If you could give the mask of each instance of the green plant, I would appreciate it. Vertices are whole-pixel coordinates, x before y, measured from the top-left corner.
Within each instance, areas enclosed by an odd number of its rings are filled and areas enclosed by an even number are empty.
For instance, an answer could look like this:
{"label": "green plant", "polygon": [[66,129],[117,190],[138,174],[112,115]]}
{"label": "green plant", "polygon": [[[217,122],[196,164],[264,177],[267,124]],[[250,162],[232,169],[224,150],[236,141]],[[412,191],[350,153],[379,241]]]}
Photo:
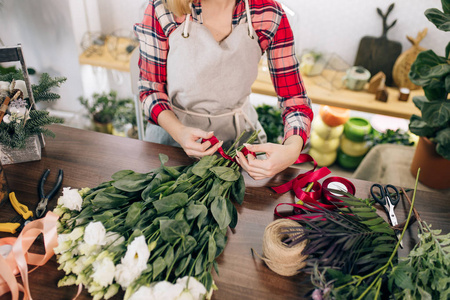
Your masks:
{"label": "green plant", "polygon": [[258,114],[258,118],[260,123],[264,130],[267,136],[267,141],[274,143],[279,143],[283,135],[283,126],[281,112],[280,110],[273,106],[265,104],[255,107]]}
{"label": "green plant", "polygon": [[387,129],[386,132],[379,132],[374,130],[369,134],[364,137],[364,141],[368,142],[372,148],[373,147],[379,144],[398,144],[408,146],[413,146],[414,144],[410,137],[409,133],[403,132],[399,129],[395,130]]}
{"label": "green plant", "polygon": [[[21,112],[10,112],[5,115],[6,119],[3,119],[0,125],[0,140],[3,145],[12,148],[20,148],[25,147],[26,139],[34,135],[39,134],[54,137],[53,132],[44,127],[56,123],[63,123],[63,119],[57,117],[49,116],[49,112],[45,110],[30,109],[31,105],[29,98],[22,99],[18,99],[15,104],[9,102],[9,110],[14,106],[25,110]],[[31,86],[35,103],[55,101],[61,97],[56,93],[52,92],[53,88],[58,87],[67,79],[63,77],[59,77],[51,78],[48,73],[43,73],[40,78],[39,83]],[[19,70],[13,70],[9,72],[0,75],[0,81],[10,83],[16,80],[23,80],[23,73]],[[3,96],[13,97],[11,90],[2,90],[0,94],[0,104],[4,101]]]}
{"label": "green plant", "polygon": [[93,121],[104,124],[111,123],[116,116],[117,112],[121,109],[125,107],[129,106],[131,99],[118,99],[116,91],[111,91],[108,93],[103,93],[99,94],[95,92],[92,97],[93,101],[83,97],[78,98],[81,104],[87,109],[89,114]]}
{"label": "green plant", "polygon": [[[425,96],[417,96],[413,98],[414,104],[421,110],[422,116],[412,115],[409,127],[411,132],[419,136],[427,137],[436,144],[436,152],[445,158],[450,160],[450,102],[447,95],[450,91],[450,41],[445,48],[445,57],[439,56],[431,50],[424,51],[419,54],[411,67],[409,75],[410,80],[415,84],[423,87]],[[442,12],[435,8],[427,9],[425,15],[439,30],[446,31],[450,31],[450,0],[441,0],[443,10]]]}

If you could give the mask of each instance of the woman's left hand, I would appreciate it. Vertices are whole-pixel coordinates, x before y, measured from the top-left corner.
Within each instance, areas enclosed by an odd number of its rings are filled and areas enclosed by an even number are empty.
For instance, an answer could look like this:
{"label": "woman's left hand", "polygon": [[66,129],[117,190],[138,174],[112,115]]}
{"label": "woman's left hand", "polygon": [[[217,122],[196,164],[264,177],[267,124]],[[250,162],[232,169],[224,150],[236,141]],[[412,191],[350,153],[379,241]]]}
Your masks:
{"label": "woman's left hand", "polygon": [[253,179],[258,180],[273,176],[290,166],[296,161],[299,156],[303,146],[303,139],[299,136],[294,135],[288,138],[283,145],[270,143],[251,145],[246,145],[246,148],[250,151],[255,152],[265,152],[266,156],[266,159],[257,159],[252,155],[248,153],[247,158],[240,152],[238,152],[236,157],[238,162],[241,166]]}

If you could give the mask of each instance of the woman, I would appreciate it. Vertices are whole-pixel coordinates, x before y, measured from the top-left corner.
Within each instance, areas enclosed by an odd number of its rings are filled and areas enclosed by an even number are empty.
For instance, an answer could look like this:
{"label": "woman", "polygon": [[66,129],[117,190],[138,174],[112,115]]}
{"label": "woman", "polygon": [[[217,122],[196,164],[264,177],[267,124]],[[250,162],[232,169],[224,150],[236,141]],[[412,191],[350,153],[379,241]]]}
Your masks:
{"label": "woman", "polygon": [[[261,129],[255,110],[248,101],[252,85],[257,76],[259,61],[263,52],[267,53],[270,71],[283,113],[285,128],[283,145],[264,143],[265,135],[260,135],[260,144],[246,146],[250,151],[267,153],[265,159],[257,159],[251,155],[236,154],[238,161],[254,180],[270,177],[290,166],[298,157],[309,135],[311,121],[313,117],[310,101],[306,94],[300,75],[294,51],[293,35],[286,17],[279,3],[272,0],[198,0],[192,3],[187,0],[150,0],[142,23],[136,24],[135,31],[140,41],[140,98],[149,121],[146,132],[146,139],[153,142],[181,146],[189,156],[200,157],[213,154],[224,143],[232,141],[244,130],[249,131]],[[207,139],[215,135],[221,142],[211,147],[210,141],[199,143],[199,138]]]}

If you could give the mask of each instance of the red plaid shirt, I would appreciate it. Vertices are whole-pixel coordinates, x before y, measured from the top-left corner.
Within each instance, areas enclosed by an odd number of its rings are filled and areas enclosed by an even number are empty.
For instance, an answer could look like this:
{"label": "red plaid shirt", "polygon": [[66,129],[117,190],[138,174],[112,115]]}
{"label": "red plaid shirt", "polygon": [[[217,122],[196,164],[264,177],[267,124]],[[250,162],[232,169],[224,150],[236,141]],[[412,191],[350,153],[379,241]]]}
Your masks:
{"label": "red plaid shirt", "polygon": [[[311,102],[306,93],[299,71],[299,64],[295,55],[293,34],[286,16],[279,3],[272,0],[249,0],[250,9],[253,27],[258,37],[261,50],[267,53],[269,70],[278,98],[282,113],[285,130],[284,140],[293,135],[300,135],[305,143],[308,138],[313,114],[311,108]],[[149,4],[145,12],[143,23],[136,24],[134,30],[140,41],[140,79],[139,83],[140,95],[146,116],[150,122],[157,124],[158,115],[164,110],[172,109],[166,90],[166,62],[169,49],[169,35],[184,21],[185,17],[176,17],[164,7],[163,0],[149,0]],[[233,28],[238,25],[247,22],[244,0],[237,0],[232,21]],[[201,2],[198,1],[192,5],[191,13],[193,22],[201,23]]]}

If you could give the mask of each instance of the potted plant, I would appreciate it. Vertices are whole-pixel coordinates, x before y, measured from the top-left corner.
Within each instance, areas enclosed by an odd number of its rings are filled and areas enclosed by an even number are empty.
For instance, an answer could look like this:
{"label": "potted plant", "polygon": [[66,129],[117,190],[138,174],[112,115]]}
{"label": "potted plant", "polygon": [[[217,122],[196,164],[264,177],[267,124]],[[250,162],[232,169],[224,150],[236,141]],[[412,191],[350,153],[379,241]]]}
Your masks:
{"label": "potted plant", "polygon": [[134,102],[132,99],[120,99],[121,104],[116,112],[113,122],[113,134],[138,139],[137,125],[137,121]]}
{"label": "potted plant", "polygon": [[[421,116],[414,115],[411,117],[409,127],[411,132],[420,136],[411,167],[412,174],[416,176],[418,167],[421,168],[420,176],[419,180],[427,186],[440,189],[450,187],[450,101],[447,96],[450,90],[450,41],[445,48],[445,57],[441,57],[431,50],[424,51],[419,54],[411,67],[409,78],[413,83],[422,87],[424,91],[425,96],[417,96],[413,98],[413,102],[421,111]],[[446,31],[450,31],[450,0],[441,0],[443,11],[433,8],[425,10],[425,15],[439,30]],[[428,158],[422,156],[423,152],[429,155]]]}
{"label": "potted plant", "polygon": [[87,110],[92,121],[94,125],[94,129],[100,132],[112,134],[113,128],[112,123],[116,114],[120,107],[124,106],[130,99],[117,99],[117,91],[111,91],[108,93],[94,93],[92,97],[92,102],[88,99],[83,97],[79,97],[80,102]]}
{"label": "potted plant", "polygon": [[[40,160],[41,148],[41,144],[38,137],[42,134],[48,136],[54,137],[53,132],[45,127],[55,123],[63,123],[63,119],[56,117],[50,116],[48,111],[44,110],[38,110],[30,101],[23,75],[20,70],[13,69],[0,75],[0,141],[0,157],[3,164],[8,164],[36,160]],[[35,103],[54,101],[61,97],[57,94],[52,92],[52,88],[57,87],[67,79],[63,77],[51,78],[48,73],[43,73],[40,77],[39,83],[31,85],[31,89]]]}

